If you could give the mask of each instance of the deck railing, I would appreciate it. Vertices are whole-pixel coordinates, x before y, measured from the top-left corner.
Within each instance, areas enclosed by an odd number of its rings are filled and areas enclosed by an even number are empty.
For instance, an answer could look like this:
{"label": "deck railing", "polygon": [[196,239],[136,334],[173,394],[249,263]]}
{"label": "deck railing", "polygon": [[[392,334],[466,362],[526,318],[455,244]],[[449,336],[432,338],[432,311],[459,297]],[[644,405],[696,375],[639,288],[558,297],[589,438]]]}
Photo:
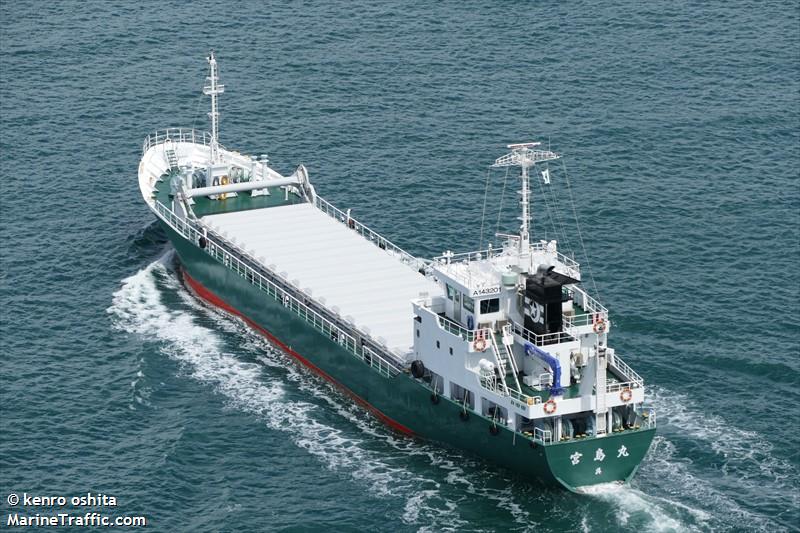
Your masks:
{"label": "deck railing", "polygon": [[315,203],[316,207],[332,218],[342,223],[355,231],[368,241],[382,249],[395,255],[402,262],[418,271],[428,263],[424,260],[416,257],[407,252],[364,224],[351,217],[345,212],[332,205],[332,204],[319,196],[316,196]]}
{"label": "deck railing", "polygon": [[450,334],[457,336],[468,342],[473,342],[476,338],[476,334],[478,330],[469,330],[461,326],[455,322],[445,317],[436,314],[437,321],[439,326]]}
{"label": "deck railing", "polygon": [[511,388],[509,388],[507,392],[502,388],[502,383],[490,376],[479,376],[479,382],[482,388],[488,391],[495,393],[500,396],[507,396],[519,401],[528,406],[534,405],[542,403],[542,398],[539,396],[532,396],[521,393]]}
{"label": "deck railing", "polygon": [[[576,279],[580,279],[580,263],[561,252],[555,251],[556,258]],[[531,251],[549,251],[548,249],[549,243],[538,242],[530,243]]]}
{"label": "deck railing", "polygon": [[210,145],[211,139],[211,134],[205,131],[197,130],[189,128],[171,128],[163,130],[159,130],[148,135],[143,142],[142,154],[146,153],[151,147],[162,144],[168,140],[175,142],[184,142],[204,145],[206,146]]}
{"label": "deck railing", "polygon": [[[468,262],[487,258],[502,254],[504,250],[503,246],[496,248],[489,248],[481,250],[457,253],[456,254],[450,253],[437,256],[432,259],[436,262],[448,264],[453,263]],[[553,251],[558,262],[576,279],[580,279],[580,264],[569,256],[557,251]],[[530,250],[535,252],[542,251],[548,251],[548,243],[536,242],[530,244]]]}
{"label": "deck railing", "polygon": [[648,429],[655,428],[656,426],[656,413],[655,409],[651,408],[642,408],[641,412],[643,421],[643,426]]}
{"label": "deck railing", "polygon": [[608,309],[595,299],[588,295],[585,290],[577,286],[573,286],[572,289],[574,297],[576,303],[582,307],[589,317],[593,320],[597,318],[608,319]]}
{"label": "deck railing", "polygon": [[631,388],[643,387],[644,382],[643,378],[636,372],[617,355],[614,353],[608,359],[608,363],[617,369],[629,379],[632,385]]}
{"label": "deck railing", "polygon": [[553,442],[553,438],[551,430],[544,430],[535,426],[533,433],[533,439],[541,442],[544,444],[550,444]]}
{"label": "deck railing", "polygon": [[525,328],[521,325],[515,322],[510,322],[511,329],[514,334],[519,336],[523,339],[537,346],[544,346],[575,340],[569,333],[563,331],[539,335]]}
{"label": "deck railing", "polygon": [[207,229],[198,229],[193,222],[180,217],[160,202],[154,202],[156,212],[172,229],[191,242],[198,242],[201,236],[206,239],[206,247],[204,251],[229,269],[238,274],[283,305],[313,327],[341,345],[348,351],[385,377],[392,377],[404,370],[403,364],[387,354],[382,354],[379,347],[362,338],[361,343],[357,343],[354,336],[347,331],[352,328],[325,314],[320,305],[320,311],[315,310],[307,303],[310,299],[295,289],[276,281],[275,277],[267,271],[253,258],[237,249],[220,238],[218,243],[209,233]]}

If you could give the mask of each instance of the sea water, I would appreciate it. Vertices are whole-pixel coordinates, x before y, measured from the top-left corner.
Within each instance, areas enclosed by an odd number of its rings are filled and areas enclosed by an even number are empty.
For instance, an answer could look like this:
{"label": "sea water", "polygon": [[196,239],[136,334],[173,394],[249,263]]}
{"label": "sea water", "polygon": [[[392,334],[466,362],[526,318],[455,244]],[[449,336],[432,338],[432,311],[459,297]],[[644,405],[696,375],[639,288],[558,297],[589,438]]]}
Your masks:
{"label": "sea water", "polygon": [[[798,469],[798,260],[800,137],[800,36],[797,4],[522,2],[417,2],[408,4],[334,1],[322,3],[100,2],[3,2],[0,35],[0,162],[0,314],[0,486],[5,524],[8,493],[66,496],[102,493],[117,498],[113,513],[143,514],[154,531],[360,530],[375,531],[792,531],[800,522]],[[398,436],[238,322],[198,303],[179,282],[174,253],[141,199],[136,178],[143,137],[156,129],[174,126],[208,129],[205,54],[215,48],[226,93],[220,98],[222,144],[247,154],[269,154],[271,165],[286,175],[303,162],[320,194],[421,257],[476,249],[496,231],[516,231],[515,176],[486,170],[508,143],[539,140],[565,155],[566,166],[553,165],[550,186],[534,179],[534,237],[556,238],[583,263],[584,282],[611,310],[611,344],[644,378],[659,424],[658,436],[631,485],[620,490],[601,487],[582,495],[541,488],[466,454]]]}

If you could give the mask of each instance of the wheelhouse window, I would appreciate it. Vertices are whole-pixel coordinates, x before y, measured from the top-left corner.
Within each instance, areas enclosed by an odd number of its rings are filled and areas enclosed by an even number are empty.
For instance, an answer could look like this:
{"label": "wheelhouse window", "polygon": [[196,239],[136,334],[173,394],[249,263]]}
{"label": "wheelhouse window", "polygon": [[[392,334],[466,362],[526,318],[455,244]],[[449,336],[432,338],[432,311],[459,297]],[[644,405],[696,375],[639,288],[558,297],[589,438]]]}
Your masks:
{"label": "wheelhouse window", "polygon": [[480,301],[480,313],[483,314],[494,313],[499,312],[499,298],[494,298],[490,299],[485,299]]}
{"label": "wheelhouse window", "polygon": [[474,312],[474,300],[464,295],[463,298],[463,305],[464,309],[470,312]]}
{"label": "wheelhouse window", "polygon": [[446,283],[446,287],[447,297],[450,300],[454,300],[455,291],[453,287]]}

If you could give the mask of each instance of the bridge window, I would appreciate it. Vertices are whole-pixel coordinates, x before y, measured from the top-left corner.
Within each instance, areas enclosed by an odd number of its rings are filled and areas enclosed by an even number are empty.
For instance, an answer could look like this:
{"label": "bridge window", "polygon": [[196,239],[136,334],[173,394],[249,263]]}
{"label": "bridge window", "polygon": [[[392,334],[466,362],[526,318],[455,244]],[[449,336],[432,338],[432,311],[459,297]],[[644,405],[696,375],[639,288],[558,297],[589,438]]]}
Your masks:
{"label": "bridge window", "polygon": [[463,306],[465,310],[472,312],[474,312],[474,300],[464,295],[463,298]]}
{"label": "bridge window", "polygon": [[447,284],[446,285],[447,298],[450,300],[454,300],[455,291],[453,287],[451,285]]}
{"label": "bridge window", "polygon": [[490,299],[480,300],[480,314],[494,313],[499,312],[499,298],[494,298]]}

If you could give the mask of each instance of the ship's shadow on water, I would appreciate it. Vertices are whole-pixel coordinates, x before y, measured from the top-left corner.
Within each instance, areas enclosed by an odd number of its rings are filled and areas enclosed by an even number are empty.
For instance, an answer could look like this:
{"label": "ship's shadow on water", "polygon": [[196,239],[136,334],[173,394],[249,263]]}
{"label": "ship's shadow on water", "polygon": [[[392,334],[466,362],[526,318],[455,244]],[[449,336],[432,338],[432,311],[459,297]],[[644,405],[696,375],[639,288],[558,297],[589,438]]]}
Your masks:
{"label": "ship's shadow on water", "polygon": [[[737,529],[737,520],[747,520],[753,529],[779,529],[743,510],[692,469],[691,461],[679,455],[674,444],[660,435],[631,487],[599,488],[583,495],[542,488],[461,452],[398,435],[373,418],[332,385],[307,370],[238,320],[201,302],[182,285],[177,257],[171,250],[163,252],[163,234],[149,226],[131,244],[151,253],[161,247],[161,257],[124,281],[108,311],[117,329],[156,340],[161,354],[178,363],[179,375],[201,382],[223,398],[232,415],[243,414],[280,435],[336,476],[343,476],[363,487],[365,496],[385,501],[395,510],[404,530],[494,530],[494,523],[505,523],[505,529],[521,531],[558,531],[657,530],[664,531]],[[718,512],[706,510],[711,501]],[[147,404],[146,394],[136,402]],[[679,492],[676,487],[688,488],[688,492]],[[494,512],[486,515],[487,504]]]}
{"label": "ship's shadow on water", "polygon": [[[150,259],[156,258],[164,254],[165,250],[168,246],[169,241],[167,236],[160,224],[155,219],[152,222],[142,227],[134,233],[128,236],[127,241],[127,254],[128,258],[140,263],[143,257]],[[174,265],[170,267],[174,270]]]}

